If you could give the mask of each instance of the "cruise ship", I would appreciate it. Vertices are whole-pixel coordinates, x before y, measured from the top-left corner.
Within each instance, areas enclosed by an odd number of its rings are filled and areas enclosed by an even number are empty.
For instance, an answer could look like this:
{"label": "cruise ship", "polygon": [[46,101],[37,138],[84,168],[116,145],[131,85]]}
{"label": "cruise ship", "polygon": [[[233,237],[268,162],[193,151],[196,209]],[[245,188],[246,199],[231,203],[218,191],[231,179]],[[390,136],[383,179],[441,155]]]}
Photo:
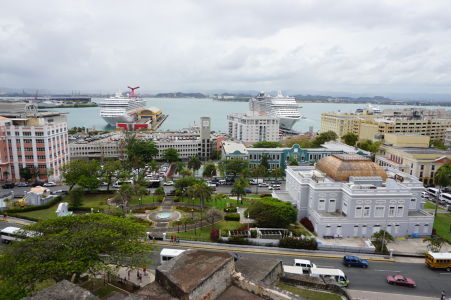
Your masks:
{"label": "cruise ship", "polygon": [[249,107],[251,111],[256,111],[266,113],[271,116],[279,118],[280,122],[280,129],[291,130],[294,124],[300,119],[301,119],[301,115],[298,110],[299,106],[294,97],[285,96],[279,91],[277,96],[274,97],[263,92],[260,92],[256,97],[249,99]]}
{"label": "cruise ship", "polygon": [[381,110],[379,106],[374,106],[368,103],[366,108],[357,108],[355,112],[357,114],[361,114],[365,111],[372,111],[373,114],[381,114]]}
{"label": "cruise ship", "polygon": [[129,87],[131,89],[131,93],[127,96],[126,96],[119,92],[115,94],[115,96],[108,98],[103,101],[99,103],[100,109],[100,116],[111,126],[115,127],[117,123],[128,123],[133,121],[135,117],[134,111],[145,107],[145,101],[139,98],[137,98],[134,92],[138,87],[133,88]]}

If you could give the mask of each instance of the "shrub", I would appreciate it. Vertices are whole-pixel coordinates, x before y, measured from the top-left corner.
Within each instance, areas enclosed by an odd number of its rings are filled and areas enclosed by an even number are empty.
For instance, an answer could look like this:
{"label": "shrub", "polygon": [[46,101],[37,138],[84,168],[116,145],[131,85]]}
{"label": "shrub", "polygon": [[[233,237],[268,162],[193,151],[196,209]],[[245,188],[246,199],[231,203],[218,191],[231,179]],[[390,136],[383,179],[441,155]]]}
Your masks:
{"label": "shrub", "polygon": [[14,213],[9,214],[10,217],[16,217],[22,219],[24,219],[37,222],[42,220],[40,220],[36,218],[22,215]]}
{"label": "shrub", "polygon": [[308,230],[313,233],[314,231],[314,227],[311,221],[306,217],[305,217],[301,219],[300,223]]}
{"label": "shrub", "polygon": [[315,238],[308,238],[302,239],[287,237],[288,238],[283,238],[279,240],[279,247],[284,248],[300,249],[317,250],[317,243]]}
{"label": "shrub", "polygon": [[237,207],[231,206],[232,207],[228,207],[224,208],[224,212],[229,213],[236,213],[237,211]]}
{"label": "shrub", "polygon": [[253,245],[253,243],[251,242],[246,238],[239,236],[232,236],[234,237],[229,237],[226,242],[226,243],[230,244],[247,245]]}
{"label": "shrub", "polygon": [[33,206],[29,206],[22,208],[17,208],[9,209],[5,211],[8,214],[13,213],[17,213],[24,212],[40,210],[49,208],[58,203],[63,199],[61,198],[63,197],[60,196],[56,197],[47,203],[42,205]]}
{"label": "shrub", "polygon": [[252,238],[257,238],[257,231],[256,230],[252,230],[250,231],[251,237]]}
{"label": "shrub", "polygon": [[251,218],[255,220],[259,227],[272,228],[285,228],[296,221],[297,213],[296,209],[290,203],[286,202],[273,198],[262,198],[254,200],[247,210]]}
{"label": "shrub", "polygon": [[173,199],[173,202],[180,202],[182,199],[183,198],[179,196],[175,196]]}
{"label": "shrub", "polygon": [[273,195],[269,194],[265,193],[267,194],[261,194],[260,197],[262,198],[273,197],[271,196]]}
{"label": "shrub", "polygon": [[200,210],[198,208],[194,207],[177,206],[176,206],[176,209],[179,210],[183,211],[184,212],[191,212],[193,208],[194,213],[195,212],[199,212]]}
{"label": "shrub", "polygon": [[219,240],[219,229],[212,229],[210,232],[210,237],[211,241],[216,242]]}
{"label": "shrub", "polygon": [[231,214],[226,214],[224,215],[224,219],[227,221],[239,221],[240,219],[240,215],[237,213],[229,213]]}

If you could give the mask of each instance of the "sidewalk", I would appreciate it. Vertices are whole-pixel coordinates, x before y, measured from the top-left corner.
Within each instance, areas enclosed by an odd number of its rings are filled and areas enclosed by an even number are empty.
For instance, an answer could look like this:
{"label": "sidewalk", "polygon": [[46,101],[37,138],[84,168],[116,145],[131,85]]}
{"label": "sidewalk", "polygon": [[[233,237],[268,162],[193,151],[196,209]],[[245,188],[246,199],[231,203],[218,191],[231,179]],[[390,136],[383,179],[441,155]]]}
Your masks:
{"label": "sidewalk", "polygon": [[[147,269],[145,275],[142,268],[130,270],[129,274],[129,269],[124,267],[120,267],[117,273],[119,277],[142,287],[154,281],[155,279],[155,270],[151,270]],[[137,274],[138,270],[141,276],[141,280],[137,278]]]}
{"label": "sidewalk", "polygon": [[349,293],[353,299],[364,300],[403,300],[407,299],[412,300],[433,300],[440,299],[440,292],[439,292],[437,297],[433,297],[417,296],[401,294],[397,294],[378,292],[367,291],[357,290],[348,290]]}
{"label": "sidewalk", "polygon": [[10,223],[22,225],[28,225],[36,223],[36,222],[24,219],[14,218],[16,217],[11,217],[9,216],[5,218],[4,215],[0,215],[0,222]]}

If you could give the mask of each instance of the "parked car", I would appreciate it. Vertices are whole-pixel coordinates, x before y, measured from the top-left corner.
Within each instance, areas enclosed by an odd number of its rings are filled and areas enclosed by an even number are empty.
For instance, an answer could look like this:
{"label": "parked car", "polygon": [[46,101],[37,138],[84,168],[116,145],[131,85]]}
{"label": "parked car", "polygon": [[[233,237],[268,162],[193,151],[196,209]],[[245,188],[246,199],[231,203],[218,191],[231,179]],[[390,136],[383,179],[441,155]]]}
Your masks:
{"label": "parked car", "polygon": [[274,184],[276,185],[272,185],[267,188],[270,190],[280,190],[281,189],[280,185]]}
{"label": "parked car", "polygon": [[386,277],[387,283],[394,285],[406,286],[411,287],[416,287],[416,284],[414,280],[412,279],[399,274],[395,275],[390,275]]}
{"label": "parked car", "polygon": [[20,182],[15,185],[18,187],[28,187],[28,183],[22,182]]}
{"label": "parked car", "polygon": [[40,181],[36,181],[30,186],[34,187],[39,186],[44,186],[45,183]]}
{"label": "parked car", "polygon": [[53,190],[55,191],[51,191],[51,193],[52,195],[63,194],[63,190]]}
{"label": "parked car", "polygon": [[165,186],[171,186],[175,183],[172,181],[167,181],[162,184]]}
{"label": "parked car", "polygon": [[258,187],[268,187],[270,186],[266,183],[260,183],[259,182]]}
{"label": "parked car", "polygon": [[251,189],[247,188],[245,190],[246,194],[252,193]]}
{"label": "parked car", "polygon": [[56,183],[54,182],[46,182],[48,183],[44,183],[43,186],[46,187],[52,187],[56,186]]}
{"label": "parked car", "polygon": [[2,186],[2,188],[7,189],[11,189],[15,187],[15,184],[13,183],[4,183]]}
{"label": "parked car", "polygon": [[429,194],[425,192],[422,192],[421,195],[422,198],[429,198]]}
{"label": "parked car", "polygon": [[359,257],[355,256],[344,256],[343,259],[343,264],[348,267],[353,266],[365,268],[368,268],[368,261],[364,259],[360,259]]}

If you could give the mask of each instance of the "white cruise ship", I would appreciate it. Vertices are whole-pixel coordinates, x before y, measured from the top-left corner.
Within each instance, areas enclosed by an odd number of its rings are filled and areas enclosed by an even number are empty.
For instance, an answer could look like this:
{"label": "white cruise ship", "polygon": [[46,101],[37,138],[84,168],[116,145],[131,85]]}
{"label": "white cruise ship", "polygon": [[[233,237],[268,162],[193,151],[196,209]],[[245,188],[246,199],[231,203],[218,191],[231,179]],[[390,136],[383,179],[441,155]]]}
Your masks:
{"label": "white cruise ship", "polygon": [[278,92],[278,95],[274,97],[263,92],[260,92],[257,96],[249,100],[249,107],[251,111],[256,111],[266,113],[271,116],[279,118],[280,122],[280,128],[282,129],[291,130],[294,124],[300,119],[301,119],[301,115],[298,110],[299,106],[294,97],[285,96],[280,92]]}
{"label": "white cruise ship", "polygon": [[367,107],[363,108],[357,108],[355,112],[357,114],[361,114],[365,111],[372,111],[373,114],[381,114],[381,110],[379,106],[374,106],[370,104],[367,104]]}
{"label": "white cruise ship", "polygon": [[129,96],[125,96],[121,93],[116,93],[114,97],[107,98],[98,104],[101,108],[100,112],[100,116],[110,125],[115,127],[117,123],[123,123],[132,122],[135,117],[134,112],[138,109],[145,107],[145,101],[141,99],[136,97],[134,91],[137,88],[131,88],[131,92]]}

